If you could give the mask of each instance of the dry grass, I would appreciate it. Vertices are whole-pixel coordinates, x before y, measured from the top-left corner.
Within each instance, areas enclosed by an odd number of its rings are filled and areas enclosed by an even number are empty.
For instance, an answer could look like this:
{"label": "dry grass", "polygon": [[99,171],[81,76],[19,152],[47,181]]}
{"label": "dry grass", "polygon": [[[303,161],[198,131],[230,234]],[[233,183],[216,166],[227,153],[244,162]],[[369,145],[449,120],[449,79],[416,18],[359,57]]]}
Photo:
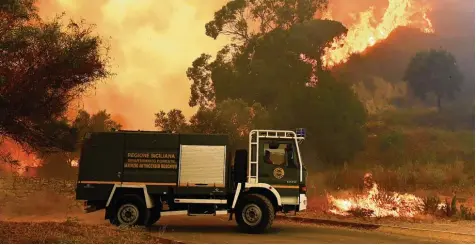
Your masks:
{"label": "dry grass", "polygon": [[150,232],[144,229],[136,228],[121,228],[109,225],[85,224],[79,221],[77,217],[82,215],[80,202],[76,201],[74,193],[75,182],[56,179],[26,178],[9,176],[0,178],[0,243],[100,243],[172,243],[172,241],[161,237],[161,232]]}
{"label": "dry grass", "polygon": [[75,200],[74,181],[67,181],[54,179],[28,178],[8,176],[10,177],[0,177],[0,219],[8,219],[13,218],[38,216],[45,217],[55,217],[63,219],[80,212],[81,203]]}
{"label": "dry grass", "polygon": [[160,237],[160,233],[152,233],[143,229],[129,228],[120,228],[108,225],[85,225],[72,221],[68,221],[60,223],[54,222],[44,222],[40,223],[30,222],[0,222],[0,243],[21,243],[25,244],[48,243],[85,243],[89,244],[96,243],[130,244],[146,243],[150,244],[157,243],[175,243],[172,241]]}

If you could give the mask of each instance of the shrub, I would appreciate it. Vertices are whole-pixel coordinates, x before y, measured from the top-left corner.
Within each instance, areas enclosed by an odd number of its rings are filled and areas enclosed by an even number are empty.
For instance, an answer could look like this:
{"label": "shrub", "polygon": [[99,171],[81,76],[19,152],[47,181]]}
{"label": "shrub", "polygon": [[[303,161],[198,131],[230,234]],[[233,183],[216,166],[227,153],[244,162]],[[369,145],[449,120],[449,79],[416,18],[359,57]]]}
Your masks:
{"label": "shrub", "polygon": [[471,208],[466,207],[463,205],[461,205],[460,208],[460,217],[465,220],[475,220],[475,214],[472,210]]}
{"label": "shrub", "polygon": [[439,197],[435,195],[433,196],[429,196],[424,199],[424,209],[425,213],[430,214],[436,214],[436,213],[438,210],[439,205],[441,202]]}

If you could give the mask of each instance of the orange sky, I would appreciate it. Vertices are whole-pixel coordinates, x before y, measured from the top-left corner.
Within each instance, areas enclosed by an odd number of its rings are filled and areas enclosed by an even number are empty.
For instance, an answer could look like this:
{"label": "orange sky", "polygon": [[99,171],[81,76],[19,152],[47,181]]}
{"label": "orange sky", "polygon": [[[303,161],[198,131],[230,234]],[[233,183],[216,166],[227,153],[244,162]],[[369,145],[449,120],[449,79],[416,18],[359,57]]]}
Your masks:
{"label": "orange sky", "polygon": [[[82,108],[92,113],[105,109],[127,129],[154,130],[154,113],[160,110],[181,109],[188,118],[196,109],[189,107],[190,83],[186,76],[186,69],[191,65],[192,61],[202,53],[214,54],[227,42],[225,38],[215,40],[205,35],[204,24],[213,19],[213,15],[227,0],[40,0],[40,13],[43,18],[50,18],[62,12],[74,19],[83,18],[89,23],[95,24],[99,34],[108,40],[111,47],[112,69],[116,76],[99,84],[96,89],[83,98],[83,102],[73,103],[76,108]],[[376,15],[381,14],[385,11],[388,1],[376,0],[331,0],[332,15],[334,19],[341,21],[348,26],[357,21],[358,13],[367,10],[374,5]]]}
{"label": "orange sky", "polygon": [[85,96],[82,103],[74,103],[75,107],[81,107],[91,113],[105,109],[116,118],[122,118],[121,122],[127,129],[154,129],[154,114],[160,110],[169,110],[175,108],[179,108],[183,110],[186,116],[190,116],[196,110],[187,106],[190,92],[190,83],[185,74],[186,70],[191,64],[194,59],[204,52],[214,54],[225,44],[225,40],[215,40],[205,35],[204,25],[213,18],[214,13],[226,1],[179,0],[40,0],[40,13],[43,18],[51,18],[64,11],[66,16],[74,19],[83,18],[89,23],[95,24],[97,32],[102,36],[107,39],[111,47],[112,71],[117,74],[111,79],[100,83],[95,90]]}

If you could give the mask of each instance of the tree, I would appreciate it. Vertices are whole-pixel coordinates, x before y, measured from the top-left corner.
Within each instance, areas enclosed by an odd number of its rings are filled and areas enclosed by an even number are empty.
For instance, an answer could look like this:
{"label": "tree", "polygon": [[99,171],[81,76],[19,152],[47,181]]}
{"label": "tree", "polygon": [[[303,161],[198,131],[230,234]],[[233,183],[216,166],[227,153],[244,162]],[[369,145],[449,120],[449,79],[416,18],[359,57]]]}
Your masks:
{"label": "tree", "polygon": [[[363,127],[366,117],[366,113],[361,103],[347,84],[335,80],[329,71],[323,68],[321,58],[325,49],[334,39],[348,31],[341,23],[334,21],[313,19],[315,12],[325,6],[326,1],[232,1],[215,14],[215,19],[206,26],[206,34],[214,38],[219,34],[234,36],[233,42],[219,51],[212,62],[211,55],[203,54],[195,60],[187,71],[187,76],[192,80],[190,106],[199,106],[208,110],[199,110],[197,124],[209,129],[218,118],[213,112],[215,107],[228,100],[240,100],[246,105],[259,104],[268,114],[268,125],[281,129],[293,129],[299,127],[307,127],[311,140],[307,149],[318,154],[321,158],[330,163],[340,163],[350,160],[356,152],[361,149],[364,137]],[[245,22],[258,23],[259,30],[251,32]],[[244,122],[237,120],[238,124],[232,126],[239,129]],[[256,15],[246,16],[247,11]],[[297,3],[286,6],[282,3]],[[303,7],[307,3],[310,7]]]}
{"label": "tree", "polygon": [[174,109],[166,113],[162,111],[156,114],[156,118],[155,123],[162,129],[180,133],[187,133],[191,132],[195,133],[212,134],[228,134],[231,148],[246,147],[247,137],[251,129],[260,128],[268,128],[270,123],[268,111],[258,103],[248,106],[243,100],[237,99],[229,99],[221,102],[213,108],[201,107],[190,119],[188,123],[180,110]]}
{"label": "tree", "polygon": [[[214,121],[218,123],[213,127],[217,129],[216,133],[229,134],[231,148],[235,149],[239,147],[246,147],[249,133],[252,129],[269,128],[270,123],[268,111],[259,103],[255,103],[250,106],[244,101],[240,99],[228,99],[217,104],[216,108],[212,110],[215,119]],[[199,121],[197,120],[192,120],[192,128],[197,128],[193,122]]]}
{"label": "tree", "polygon": [[106,67],[108,60],[102,53],[104,51],[102,41],[99,37],[92,34],[92,28],[82,23],[76,23],[72,22],[66,26],[60,24],[61,18],[57,18],[51,22],[44,22],[38,16],[34,0],[9,0],[0,2],[0,135],[7,136],[23,145],[28,146],[35,150],[59,149],[66,150],[74,150],[75,138],[75,132],[61,118],[64,114],[70,102],[93,85],[99,80],[110,75]]}
{"label": "tree", "polygon": [[87,111],[83,110],[79,110],[78,114],[72,124],[72,127],[76,129],[78,133],[79,140],[82,141],[86,133],[99,132],[106,132],[116,130],[120,130],[122,127],[122,125],[112,120],[111,115],[105,110],[101,110],[94,114],[90,115]]}
{"label": "tree", "polygon": [[155,127],[156,127],[165,131],[170,131],[174,133],[187,131],[187,125],[188,127],[185,117],[182,112],[182,111],[177,109],[173,109],[166,113],[164,111],[160,111],[160,112],[155,114],[156,117],[155,122]]}
{"label": "tree", "polygon": [[79,110],[78,114],[70,126],[76,130],[77,134],[77,140],[74,151],[63,151],[52,153],[48,151],[46,152],[41,152],[39,156],[42,158],[42,165],[39,170],[39,174],[44,177],[73,178],[75,177],[76,169],[71,167],[72,160],[78,160],[80,155],[81,145],[87,133],[98,132],[107,132],[123,128],[120,124],[111,119],[111,115],[105,110],[101,110],[94,114],[90,114],[84,110]]}
{"label": "tree", "polygon": [[458,92],[463,82],[463,76],[458,67],[455,59],[452,54],[446,51],[431,49],[432,50],[418,52],[411,60],[407,68],[403,79],[408,82],[410,88],[411,88],[415,95],[424,100],[429,92],[430,93],[436,94],[438,110],[441,111],[441,100],[445,98],[447,99],[454,100],[456,92]]}
{"label": "tree", "polygon": [[[218,52],[215,60],[210,63],[211,55],[203,54],[193,62],[191,67],[187,70],[187,76],[193,82],[191,88],[190,106],[209,106],[229,98],[242,99],[249,104],[258,102],[270,110],[270,106],[278,106],[281,98],[291,90],[297,92],[296,88],[300,89],[310,85],[313,76],[323,79],[329,76],[328,71],[323,70],[320,58],[324,52],[324,48],[336,37],[345,33],[346,29],[341,23],[327,20],[312,20],[300,24],[296,24],[288,29],[275,29],[260,37],[253,37],[238,49],[228,46]],[[315,64],[303,61],[303,57],[314,60]]]}
{"label": "tree", "polygon": [[[312,75],[310,65],[302,62],[301,57],[302,53],[320,62],[320,57],[316,54],[322,52],[323,44],[327,43],[337,36],[343,34],[346,30],[342,24],[334,21],[313,21],[316,12],[324,10],[327,6],[329,0],[232,0],[215,13],[214,19],[205,25],[206,35],[215,39],[220,35],[230,36],[233,42],[219,51],[215,60],[210,63],[211,55],[203,54],[195,60],[187,71],[188,78],[193,81],[191,88],[190,106],[211,107],[217,98],[217,103],[228,98],[242,98],[238,94],[242,95],[244,91],[253,90],[252,95],[260,94],[264,91],[253,91],[257,87],[263,90],[263,83],[256,84],[262,76],[271,75],[277,71],[283,71],[270,79],[274,79],[283,74],[289,74],[289,70],[296,72],[299,68],[293,69],[292,65],[302,65],[306,76]],[[262,69],[269,61],[281,62],[285,70],[270,70],[262,74],[257,74],[256,69]],[[271,52],[268,56],[269,60],[264,60],[259,57]],[[288,57],[297,61],[292,64],[287,63],[289,59],[283,59]],[[247,98],[243,98],[249,104],[254,103]],[[279,85],[281,81],[273,81],[275,85]],[[254,88],[248,88],[248,84],[254,84]],[[253,66],[251,72],[248,66]],[[273,47],[266,46],[271,43]],[[281,79],[287,79],[287,75]],[[268,106],[264,102],[262,106]],[[270,65],[273,69],[277,67]]]}
{"label": "tree", "polygon": [[335,81],[331,79],[320,81],[314,90],[310,92],[311,97],[316,99],[309,99],[308,106],[309,110],[308,115],[308,119],[304,121],[305,126],[309,128],[309,137],[315,145],[315,151],[318,157],[328,164],[337,165],[352,159],[358,151],[362,150],[364,146],[364,141],[366,136],[365,127],[367,116],[364,105],[359,101],[358,97],[348,85],[347,83]]}
{"label": "tree", "polygon": [[[317,11],[327,8],[328,0],[231,0],[217,12],[215,12],[214,19],[205,25],[206,35],[215,39],[221,34],[231,36],[233,41],[246,42],[252,37],[262,35],[274,29],[284,29],[289,28],[295,24],[304,22],[312,19]],[[258,30],[253,30],[252,26],[256,26]]]}

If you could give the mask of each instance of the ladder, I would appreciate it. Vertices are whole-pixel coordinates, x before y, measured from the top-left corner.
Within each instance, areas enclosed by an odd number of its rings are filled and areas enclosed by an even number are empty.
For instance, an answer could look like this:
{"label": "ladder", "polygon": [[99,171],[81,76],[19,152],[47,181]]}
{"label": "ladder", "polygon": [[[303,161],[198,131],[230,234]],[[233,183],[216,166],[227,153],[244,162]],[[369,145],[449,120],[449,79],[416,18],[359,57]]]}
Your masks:
{"label": "ladder", "polygon": [[[248,155],[249,160],[248,158],[250,164],[248,170],[248,183],[258,183],[258,164],[259,154],[258,150],[259,138],[256,131],[251,131],[249,137],[250,145],[249,149],[250,151]],[[253,158],[253,152],[255,153]],[[255,169],[255,171],[252,171],[252,169]],[[254,172],[254,176],[252,173]]]}

